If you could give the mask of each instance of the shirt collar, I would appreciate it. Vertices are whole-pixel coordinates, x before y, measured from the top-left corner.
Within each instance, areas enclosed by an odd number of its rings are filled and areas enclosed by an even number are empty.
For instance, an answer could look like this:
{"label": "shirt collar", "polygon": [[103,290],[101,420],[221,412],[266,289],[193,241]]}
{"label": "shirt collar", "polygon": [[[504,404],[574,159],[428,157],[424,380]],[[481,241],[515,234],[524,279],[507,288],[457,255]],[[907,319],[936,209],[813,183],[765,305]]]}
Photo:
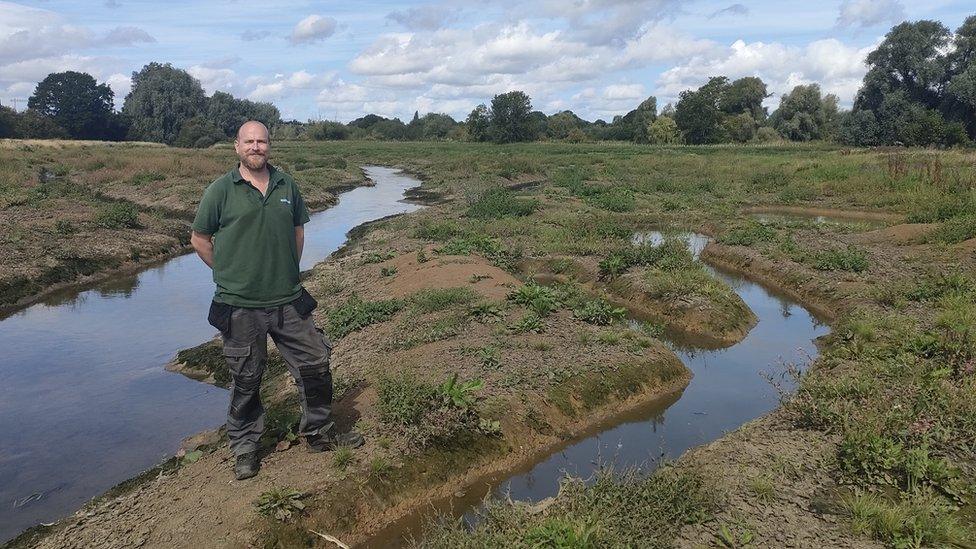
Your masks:
{"label": "shirt collar", "polygon": [[[269,171],[269,184],[276,184],[284,180],[284,174],[268,162],[267,167]],[[231,172],[231,175],[235,184],[241,184],[247,181],[241,175],[239,163]]]}

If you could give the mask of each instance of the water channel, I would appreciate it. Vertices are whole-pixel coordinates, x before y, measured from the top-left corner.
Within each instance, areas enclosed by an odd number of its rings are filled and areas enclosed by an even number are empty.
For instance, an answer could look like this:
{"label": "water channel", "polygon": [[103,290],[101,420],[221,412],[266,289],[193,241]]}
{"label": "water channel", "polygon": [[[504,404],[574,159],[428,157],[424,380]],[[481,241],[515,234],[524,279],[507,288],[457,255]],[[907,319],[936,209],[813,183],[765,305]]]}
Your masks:
{"label": "water channel", "polygon": [[[116,278],[89,288],[64,292],[0,320],[0,479],[0,543],[32,525],[57,519],[79,508],[84,502],[174,454],[184,437],[222,424],[228,403],[226,391],[163,369],[178,350],[199,344],[217,333],[206,321],[207,308],[214,289],[209,269],[193,254],[187,254],[132,275]],[[301,269],[308,269],[342,245],[348,231],[359,224],[393,214],[415,211],[421,206],[402,201],[406,190],[420,183],[389,168],[366,167],[367,175],[377,184],[373,187],[360,187],[342,194],[338,205],[312,216],[308,224]]]}
{"label": "water channel", "polygon": [[[486,495],[536,502],[558,493],[559,481],[567,475],[589,479],[601,467],[612,465],[618,470],[636,466],[649,471],[663,459],[676,458],[689,449],[715,440],[746,423],[771,411],[778,406],[778,393],[765,376],[778,377],[787,362],[802,366],[818,355],[814,340],[828,332],[828,328],[802,306],[768,288],[737,275],[722,272],[706,265],[706,269],[731,287],[757,316],[758,322],[741,342],[721,349],[700,349],[683,342],[671,346],[694,376],[689,385],[680,392],[664,395],[637,409],[593,427],[541,461],[496,477],[489,478],[450,499],[432,502],[426,508],[391,525],[373,537],[368,547],[402,547],[407,539],[420,537],[426,524],[437,515],[458,516],[471,528],[479,521],[477,511]],[[682,239],[696,259],[709,241],[707,236],[692,233],[666,235]],[[658,245],[666,238],[659,231],[635,234],[632,243]],[[790,379],[778,379],[782,387],[790,388]]]}

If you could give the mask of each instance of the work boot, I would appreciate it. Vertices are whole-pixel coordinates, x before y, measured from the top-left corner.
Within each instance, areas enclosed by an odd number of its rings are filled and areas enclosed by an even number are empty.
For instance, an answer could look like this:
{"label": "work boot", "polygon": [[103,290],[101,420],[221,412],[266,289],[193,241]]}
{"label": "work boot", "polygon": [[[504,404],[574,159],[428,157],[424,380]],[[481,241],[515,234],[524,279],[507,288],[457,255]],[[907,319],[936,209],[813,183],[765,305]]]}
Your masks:
{"label": "work boot", "polygon": [[305,441],[310,451],[315,452],[321,452],[330,451],[342,446],[353,448],[358,448],[364,444],[364,436],[358,432],[354,431],[337,434],[332,430],[324,434],[305,435]]}
{"label": "work boot", "polygon": [[260,466],[258,455],[256,451],[252,451],[238,455],[234,466],[234,472],[237,480],[242,480],[253,477],[258,473]]}

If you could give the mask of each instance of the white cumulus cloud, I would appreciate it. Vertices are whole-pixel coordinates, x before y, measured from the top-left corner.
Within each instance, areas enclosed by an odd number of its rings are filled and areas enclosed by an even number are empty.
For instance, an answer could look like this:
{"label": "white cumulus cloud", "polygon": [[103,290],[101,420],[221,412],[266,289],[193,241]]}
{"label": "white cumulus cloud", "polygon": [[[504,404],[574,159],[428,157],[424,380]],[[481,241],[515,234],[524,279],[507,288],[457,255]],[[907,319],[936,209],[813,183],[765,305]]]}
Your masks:
{"label": "white cumulus cloud", "polygon": [[837,23],[838,27],[857,27],[862,28],[885,24],[900,23],[906,19],[905,9],[901,1],[897,0],[845,0],[841,3]]}
{"label": "white cumulus cloud", "polygon": [[295,26],[289,39],[292,44],[304,44],[311,43],[322,40],[331,36],[335,31],[337,27],[337,23],[334,18],[313,14],[303,19]]}

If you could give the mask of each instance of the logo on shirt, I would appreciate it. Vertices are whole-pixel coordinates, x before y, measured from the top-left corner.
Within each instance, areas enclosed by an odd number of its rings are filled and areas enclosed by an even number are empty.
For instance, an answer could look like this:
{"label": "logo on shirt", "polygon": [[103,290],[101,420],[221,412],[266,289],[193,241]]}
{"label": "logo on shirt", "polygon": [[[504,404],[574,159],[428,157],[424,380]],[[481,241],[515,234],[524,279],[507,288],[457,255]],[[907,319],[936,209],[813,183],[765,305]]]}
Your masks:
{"label": "logo on shirt", "polygon": [[291,205],[291,203],[288,198],[282,198],[281,197],[280,202],[286,204]]}

